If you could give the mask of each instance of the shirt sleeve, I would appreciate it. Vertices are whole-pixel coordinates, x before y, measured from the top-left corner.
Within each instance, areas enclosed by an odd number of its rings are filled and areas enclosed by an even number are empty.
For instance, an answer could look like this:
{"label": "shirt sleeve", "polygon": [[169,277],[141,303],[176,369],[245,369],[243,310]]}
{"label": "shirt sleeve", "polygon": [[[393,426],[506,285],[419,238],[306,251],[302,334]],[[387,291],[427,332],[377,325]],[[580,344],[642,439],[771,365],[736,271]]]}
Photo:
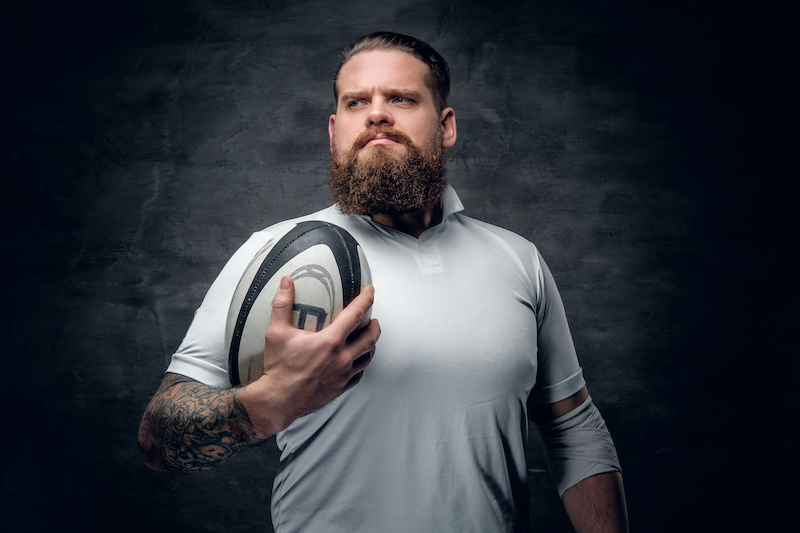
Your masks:
{"label": "shirt sleeve", "polygon": [[535,269],[535,294],[538,349],[538,363],[536,383],[530,395],[530,403],[536,405],[554,403],[566,398],[579,391],[586,383],[579,363],[562,301],[554,279],[547,265],[539,252],[535,249],[535,257],[538,268]]}
{"label": "shirt sleeve", "polygon": [[231,388],[227,368],[227,354],[225,348],[225,331],[229,307],[235,290],[242,275],[254,256],[268,241],[273,232],[265,230],[253,234],[233,255],[213,283],[196,312],[187,332],[177,351],[173,354],[167,372],[177,373],[213,387],[224,388]]}

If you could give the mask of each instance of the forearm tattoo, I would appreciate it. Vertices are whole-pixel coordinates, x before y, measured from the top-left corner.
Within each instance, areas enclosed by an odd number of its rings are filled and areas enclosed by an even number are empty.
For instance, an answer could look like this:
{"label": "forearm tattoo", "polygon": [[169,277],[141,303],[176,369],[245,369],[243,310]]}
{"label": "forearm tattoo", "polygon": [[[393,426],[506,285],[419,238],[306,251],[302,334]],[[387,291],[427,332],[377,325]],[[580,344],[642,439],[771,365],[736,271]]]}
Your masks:
{"label": "forearm tattoo", "polygon": [[147,409],[140,425],[139,434],[140,449],[145,463],[152,469],[186,472],[194,472],[209,469],[223,462],[243,449],[259,442],[246,411],[236,397],[236,389],[217,389],[182,376],[171,374],[165,378]]}

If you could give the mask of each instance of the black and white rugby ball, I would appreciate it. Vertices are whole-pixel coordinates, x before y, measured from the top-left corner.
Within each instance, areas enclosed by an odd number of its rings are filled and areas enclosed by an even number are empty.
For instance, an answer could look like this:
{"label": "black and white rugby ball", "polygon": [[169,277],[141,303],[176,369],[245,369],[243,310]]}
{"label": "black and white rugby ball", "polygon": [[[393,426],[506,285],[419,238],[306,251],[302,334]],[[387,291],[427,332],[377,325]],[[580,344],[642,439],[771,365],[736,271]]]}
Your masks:
{"label": "black and white rugby ball", "polygon": [[[264,337],[271,316],[272,304],[283,276],[293,277],[295,287],[293,322],[296,327],[310,331],[318,331],[331,323],[341,310],[355,298],[363,287],[371,284],[370,270],[360,245],[346,230],[333,224],[320,221],[308,221],[295,224],[273,237],[255,256],[243,274],[236,289],[229,309],[226,327],[226,339],[228,355],[228,372],[232,386],[248,383],[263,375]],[[365,326],[369,321],[368,315],[359,327]]]}

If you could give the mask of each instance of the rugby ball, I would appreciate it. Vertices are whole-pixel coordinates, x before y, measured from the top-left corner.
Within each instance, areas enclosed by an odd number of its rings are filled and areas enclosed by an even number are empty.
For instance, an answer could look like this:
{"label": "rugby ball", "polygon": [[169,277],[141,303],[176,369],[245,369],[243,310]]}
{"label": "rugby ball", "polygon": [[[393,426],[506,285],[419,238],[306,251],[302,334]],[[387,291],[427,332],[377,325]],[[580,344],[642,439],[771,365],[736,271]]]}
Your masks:
{"label": "rugby ball", "polygon": [[[226,347],[228,355],[228,373],[232,385],[246,384],[260,377],[263,373],[265,334],[271,316],[272,304],[283,276],[293,277],[295,288],[293,322],[296,327],[310,331],[319,331],[330,323],[359,293],[362,288],[371,284],[371,273],[362,249],[353,237],[341,227],[323,221],[306,221],[291,225],[268,241],[254,257],[242,276],[234,293],[229,310],[226,325]],[[370,321],[369,313],[358,328],[366,326]]]}

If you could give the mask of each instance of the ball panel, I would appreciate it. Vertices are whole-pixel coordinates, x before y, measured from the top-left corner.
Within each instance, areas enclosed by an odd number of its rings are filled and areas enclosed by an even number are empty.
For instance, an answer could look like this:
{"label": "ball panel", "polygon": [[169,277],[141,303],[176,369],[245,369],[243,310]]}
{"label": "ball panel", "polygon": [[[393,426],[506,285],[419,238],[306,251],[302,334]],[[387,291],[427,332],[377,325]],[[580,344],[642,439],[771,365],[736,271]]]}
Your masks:
{"label": "ball panel", "polygon": [[324,243],[329,247],[334,257],[335,263],[338,267],[343,291],[344,306],[348,305],[359,293],[362,286],[361,265],[360,257],[357,251],[360,247],[357,242],[346,230],[332,224],[328,224],[323,228],[317,228],[298,238],[302,245],[312,246],[317,243]]}

